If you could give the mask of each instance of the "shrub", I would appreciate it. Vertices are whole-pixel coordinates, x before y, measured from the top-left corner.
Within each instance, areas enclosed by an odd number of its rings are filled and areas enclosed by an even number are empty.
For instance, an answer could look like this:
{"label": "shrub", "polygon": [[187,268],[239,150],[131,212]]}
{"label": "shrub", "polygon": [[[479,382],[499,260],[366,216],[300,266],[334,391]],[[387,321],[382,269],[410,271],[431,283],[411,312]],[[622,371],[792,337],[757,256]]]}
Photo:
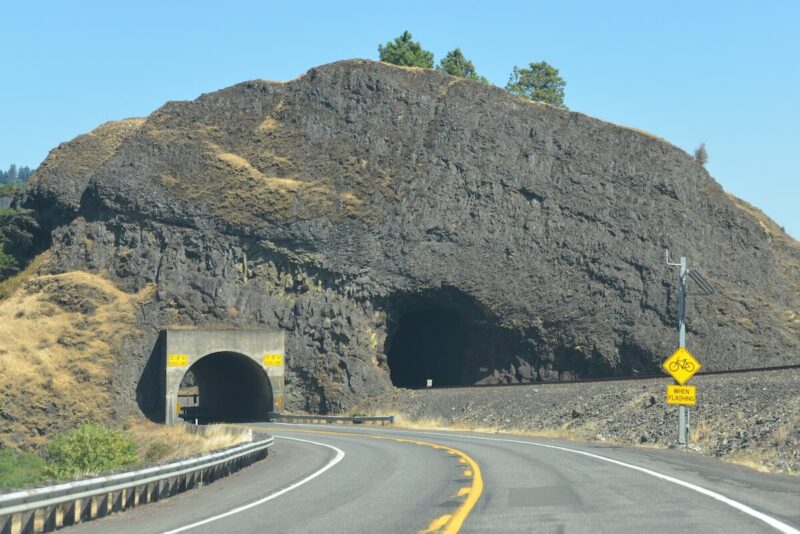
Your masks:
{"label": "shrub", "polygon": [[159,461],[166,457],[169,453],[170,449],[169,445],[162,441],[156,441],[151,444],[147,449],[145,453],[145,461],[149,463],[154,463]]}
{"label": "shrub", "polygon": [[702,165],[704,165],[707,163],[708,157],[707,151],[705,145],[705,143],[701,143],[694,153],[694,157],[696,161]]}
{"label": "shrub", "polygon": [[0,450],[0,488],[19,488],[28,484],[33,484],[42,481],[43,477],[42,470],[44,466],[44,461],[35,454],[17,451],[9,448]]}
{"label": "shrub", "polygon": [[112,429],[98,424],[83,424],[67,433],[54,438],[45,448],[48,459],[44,472],[46,476],[57,479],[70,478],[128,467],[137,463],[137,445],[124,431]]}

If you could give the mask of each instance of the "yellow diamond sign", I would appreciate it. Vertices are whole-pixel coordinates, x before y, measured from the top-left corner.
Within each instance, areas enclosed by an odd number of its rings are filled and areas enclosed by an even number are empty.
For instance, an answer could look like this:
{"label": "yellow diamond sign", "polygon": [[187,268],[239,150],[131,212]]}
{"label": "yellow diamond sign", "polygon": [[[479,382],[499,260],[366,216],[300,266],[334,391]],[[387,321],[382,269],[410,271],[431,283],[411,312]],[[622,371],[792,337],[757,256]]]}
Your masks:
{"label": "yellow diamond sign", "polygon": [[689,351],[682,347],[677,350],[667,359],[663,362],[662,366],[675,380],[678,384],[683,385],[697,372],[702,368],[701,364]]}

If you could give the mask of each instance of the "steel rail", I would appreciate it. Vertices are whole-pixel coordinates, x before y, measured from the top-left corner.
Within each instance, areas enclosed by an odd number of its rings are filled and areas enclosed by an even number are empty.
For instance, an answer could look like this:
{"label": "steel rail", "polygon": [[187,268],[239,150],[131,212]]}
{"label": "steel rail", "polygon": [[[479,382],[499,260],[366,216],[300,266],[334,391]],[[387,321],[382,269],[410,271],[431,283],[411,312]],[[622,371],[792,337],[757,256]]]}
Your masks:
{"label": "steel rail", "polygon": [[[545,386],[586,383],[628,381],[649,380],[671,378],[665,373],[663,374],[654,374],[631,376],[613,376],[603,377],[581,378],[571,380],[551,381],[539,381],[508,383],[480,384],[451,385],[443,386],[421,387],[407,388],[414,390],[432,390],[455,389],[482,388],[502,387],[525,386]],[[747,368],[700,372],[696,373],[693,378],[718,375],[731,374],[753,373],[774,371],[796,369],[800,369],[800,364],[754,368]]]}

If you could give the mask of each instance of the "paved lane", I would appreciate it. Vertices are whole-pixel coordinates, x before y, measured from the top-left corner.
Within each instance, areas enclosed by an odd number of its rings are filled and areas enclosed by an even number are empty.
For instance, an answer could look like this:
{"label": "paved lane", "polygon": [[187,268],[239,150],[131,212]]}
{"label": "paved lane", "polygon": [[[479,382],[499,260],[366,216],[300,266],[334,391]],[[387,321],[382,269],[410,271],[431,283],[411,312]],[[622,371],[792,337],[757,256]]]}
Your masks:
{"label": "paved lane", "polygon": [[[324,427],[326,431],[360,432],[425,439],[462,450],[481,466],[484,488],[481,499],[466,521],[462,532],[674,532],[678,528],[688,531],[728,532],[779,532],[781,522],[789,526],[788,533],[800,526],[800,479],[795,477],[767,475],[707,458],[678,451],[576,444],[562,441],[462,433],[385,430],[381,429]],[[767,516],[778,528],[707,495],[699,493],[694,487],[719,494]],[[276,428],[314,431],[314,425],[272,425]]]}
{"label": "paved lane", "polygon": [[[460,457],[446,450],[403,439],[376,439],[363,436],[290,432],[277,428],[269,430],[277,440],[268,459],[207,487],[176,496],[167,500],[72,528],[68,532],[113,532],[118,533],[179,532],[203,533],[272,531],[286,533],[331,532],[417,532],[426,530],[435,519],[453,513],[463,505],[464,497],[457,497],[460,490],[470,485],[472,479],[464,476],[466,468]],[[313,475],[337,458],[337,449],[345,452],[340,461],[318,476],[273,499],[223,517],[218,517],[250,503],[256,503]]]}
{"label": "paved lane", "polygon": [[[259,504],[183,531],[188,532],[416,532],[445,523],[472,498],[478,498],[461,525],[460,532],[693,532],[796,532],[800,522],[800,478],[761,474],[706,458],[674,451],[577,444],[553,440],[464,433],[408,431],[358,426],[262,425],[277,437],[274,452],[267,460],[208,487],[71,530],[75,532],[164,532],[187,526],[252,503]],[[337,448],[345,457],[315,478],[266,502],[258,502],[313,475],[336,460]],[[425,442],[463,451],[464,456],[410,441]],[[482,491],[476,491],[472,460],[482,478]],[[459,530],[450,523],[450,533]]]}

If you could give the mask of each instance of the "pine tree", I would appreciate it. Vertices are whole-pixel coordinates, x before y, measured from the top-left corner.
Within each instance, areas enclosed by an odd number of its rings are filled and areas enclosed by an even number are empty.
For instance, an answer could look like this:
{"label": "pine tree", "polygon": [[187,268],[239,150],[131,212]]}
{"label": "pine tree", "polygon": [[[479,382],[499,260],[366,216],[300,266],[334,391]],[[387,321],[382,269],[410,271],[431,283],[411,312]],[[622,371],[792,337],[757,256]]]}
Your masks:
{"label": "pine tree", "polygon": [[464,56],[459,47],[447,53],[448,54],[441,60],[437,70],[443,71],[452,76],[488,83],[488,80],[482,76],[478,75],[472,62]]}
{"label": "pine tree", "polygon": [[562,108],[566,108],[563,102],[566,82],[560,77],[558,69],[543,61],[538,63],[530,63],[528,68],[519,68],[515,66],[509,79],[506,90],[516,95],[543,102]]}
{"label": "pine tree", "polygon": [[392,42],[388,42],[385,46],[379,45],[378,49],[380,61],[397,65],[432,69],[434,60],[432,53],[423,49],[419,42],[412,41],[412,36],[410,32],[406,31]]}

